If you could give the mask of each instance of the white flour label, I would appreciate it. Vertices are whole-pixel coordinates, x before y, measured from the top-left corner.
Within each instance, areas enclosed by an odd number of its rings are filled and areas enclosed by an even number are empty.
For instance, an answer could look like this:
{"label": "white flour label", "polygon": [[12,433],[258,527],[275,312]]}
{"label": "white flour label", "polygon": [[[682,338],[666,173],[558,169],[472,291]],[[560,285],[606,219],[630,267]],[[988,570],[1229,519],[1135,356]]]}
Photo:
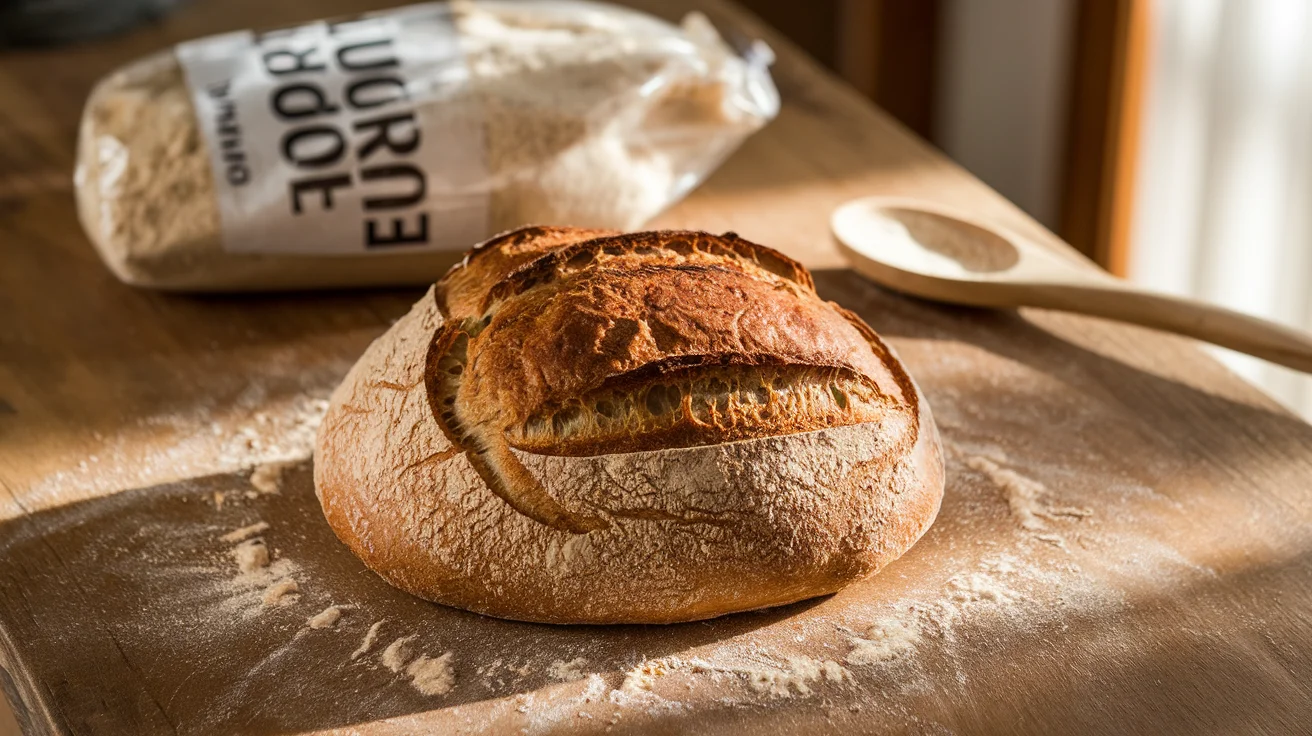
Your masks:
{"label": "white flour label", "polygon": [[467,87],[468,74],[447,5],[429,3],[336,22],[321,22],[265,33],[239,32],[197,40],[177,47],[212,163],[220,209],[224,248],[236,252],[327,254],[393,253],[420,250],[462,250],[486,235],[488,206],[481,126],[470,105],[443,106],[442,101]]}

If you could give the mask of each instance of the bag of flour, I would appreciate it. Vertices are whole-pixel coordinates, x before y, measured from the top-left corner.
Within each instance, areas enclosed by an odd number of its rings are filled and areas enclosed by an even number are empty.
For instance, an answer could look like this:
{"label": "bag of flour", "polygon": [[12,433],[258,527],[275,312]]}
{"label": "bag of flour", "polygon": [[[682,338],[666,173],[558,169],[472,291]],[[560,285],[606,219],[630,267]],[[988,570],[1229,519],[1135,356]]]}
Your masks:
{"label": "bag of flour", "polygon": [[88,99],[80,131],[76,187],[81,222],[106,263],[122,281],[144,287],[205,291],[432,283],[468,247],[494,233],[529,223],[634,229],[699,184],[744,138],[774,117],[780,102],[767,70],[769,50],[759,43],[741,55],[730,49],[702,15],[689,15],[680,28],[643,14],[608,5],[570,0],[454,0],[267,32],[238,32],[188,42],[120,69],[102,81]]}

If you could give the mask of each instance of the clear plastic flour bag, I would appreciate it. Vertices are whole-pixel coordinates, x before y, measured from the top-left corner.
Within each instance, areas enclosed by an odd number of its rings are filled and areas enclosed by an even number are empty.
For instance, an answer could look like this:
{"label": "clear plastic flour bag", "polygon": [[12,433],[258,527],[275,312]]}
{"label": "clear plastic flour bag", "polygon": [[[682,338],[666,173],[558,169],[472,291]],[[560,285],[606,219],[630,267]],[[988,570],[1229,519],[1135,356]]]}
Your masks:
{"label": "clear plastic flour bag", "polygon": [[497,232],[530,223],[634,229],[695,187],[749,135],[778,114],[779,98],[768,73],[769,49],[758,43],[741,55],[729,47],[702,15],[692,13],[679,27],[634,11],[600,3],[550,0],[460,0],[419,5],[270,32],[241,32],[199,39],[137,61],[104,78],[88,99],[81,126],[76,183],[80,219],[106,263],[124,282],[146,287],[203,291],[431,283],[471,245]]}

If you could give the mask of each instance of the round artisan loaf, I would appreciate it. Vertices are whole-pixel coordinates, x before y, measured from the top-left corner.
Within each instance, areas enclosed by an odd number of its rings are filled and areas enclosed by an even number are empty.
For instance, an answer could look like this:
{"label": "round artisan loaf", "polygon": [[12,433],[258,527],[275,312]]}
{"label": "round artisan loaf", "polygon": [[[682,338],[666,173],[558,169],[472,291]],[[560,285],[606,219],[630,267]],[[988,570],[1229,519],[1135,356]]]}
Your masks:
{"label": "round artisan loaf", "polygon": [[676,622],[777,605],[828,593],[871,574],[905,552],[932,523],[942,499],[943,471],[939,439],[927,405],[893,352],[855,315],[816,296],[809,272],[780,253],[730,235],[669,231],[628,234],[538,226],[507,233],[477,247],[365,353],[336,391],[317,438],[315,486],[330,526],[365,564],[396,586],[433,601],[505,618],[556,623]]}

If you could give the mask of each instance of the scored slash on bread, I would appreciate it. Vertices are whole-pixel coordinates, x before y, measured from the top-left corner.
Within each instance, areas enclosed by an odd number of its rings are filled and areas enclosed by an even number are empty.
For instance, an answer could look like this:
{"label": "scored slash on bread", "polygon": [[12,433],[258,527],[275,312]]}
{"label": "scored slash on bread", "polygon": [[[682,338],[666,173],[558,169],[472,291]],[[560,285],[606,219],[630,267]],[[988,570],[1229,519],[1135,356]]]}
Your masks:
{"label": "scored slash on bread", "polygon": [[908,417],[912,431],[900,440],[907,453],[917,442],[918,399],[914,385],[885,345],[858,317],[817,296],[810,274],[791,258],[731,234],[674,231],[622,234],[603,231],[537,227],[511,232],[483,244],[438,282],[433,295],[444,320],[434,336],[426,359],[425,386],[434,418],[453,445],[463,451],[486,486],[520,513],[553,528],[579,534],[605,528],[611,523],[598,510],[570,509],[551,496],[516,456],[515,451],[562,456],[586,456],[711,445],[882,421],[895,412]]}

